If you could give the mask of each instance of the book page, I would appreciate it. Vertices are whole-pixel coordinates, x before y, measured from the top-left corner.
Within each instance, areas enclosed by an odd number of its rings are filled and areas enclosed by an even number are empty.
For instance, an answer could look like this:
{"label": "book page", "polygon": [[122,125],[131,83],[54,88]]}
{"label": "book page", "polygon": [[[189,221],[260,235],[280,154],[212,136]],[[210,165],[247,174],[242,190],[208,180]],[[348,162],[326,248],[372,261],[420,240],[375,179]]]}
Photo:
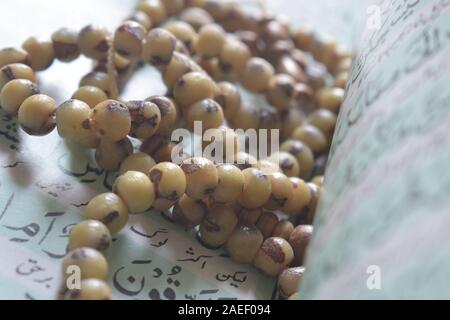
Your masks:
{"label": "book page", "polygon": [[[106,172],[97,167],[91,151],[64,141],[55,132],[45,137],[30,137],[19,128],[16,119],[0,112],[0,299],[55,299],[61,284],[61,260],[67,252],[68,237],[72,227],[83,219],[83,209],[94,195],[110,190],[116,173]],[[201,246],[193,233],[172,224],[161,213],[149,212],[144,215],[132,216],[126,229],[116,237],[108,255],[110,266],[109,282],[117,299],[271,299],[274,290],[275,280],[264,276],[252,267],[231,262],[223,250],[210,250]],[[64,2],[53,0],[28,1],[18,0],[12,2],[0,1],[0,11],[9,12],[3,19],[3,26],[0,30],[0,43],[1,47],[18,46],[29,36],[50,37],[51,33],[62,27],[80,28],[90,23],[102,24],[113,30],[133,9],[135,3],[127,0],[107,0]],[[319,33],[331,34],[350,46],[354,41],[354,22],[349,18],[357,0],[340,1],[341,5],[330,6],[328,1],[284,1],[274,0],[267,3],[272,12],[284,13],[297,26],[305,21]],[[60,103],[68,99],[76,89],[80,78],[90,71],[91,65],[87,59],[82,58],[71,64],[55,63],[50,69],[39,74],[38,81],[42,92],[51,95]],[[136,74],[123,94],[124,99],[141,99],[166,92],[159,75],[148,67]],[[330,16],[329,20],[320,19],[325,14]]]}
{"label": "book page", "polygon": [[306,299],[439,298],[450,298],[448,286],[450,206],[450,52],[450,1],[405,0],[374,1],[370,12],[380,12],[380,25],[374,28],[372,15],[358,46],[359,52],[352,71],[351,81],[338,123],[326,175],[325,189],[315,223],[315,234],[308,254],[307,271],[301,290],[301,296]]}

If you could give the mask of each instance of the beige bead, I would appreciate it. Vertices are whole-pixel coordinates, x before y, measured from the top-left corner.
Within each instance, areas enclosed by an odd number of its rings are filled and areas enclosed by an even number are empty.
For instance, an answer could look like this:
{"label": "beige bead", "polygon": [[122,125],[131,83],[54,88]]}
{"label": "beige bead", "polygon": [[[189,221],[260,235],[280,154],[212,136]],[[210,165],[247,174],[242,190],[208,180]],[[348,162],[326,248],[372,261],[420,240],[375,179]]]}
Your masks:
{"label": "beige bead", "polygon": [[13,48],[5,48],[0,50],[0,68],[2,68],[7,65],[10,64],[16,63],[20,63],[31,66],[31,63],[29,55],[27,52],[21,49]]}
{"label": "beige bead", "polygon": [[245,130],[259,128],[261,112],[261,110],[258,106],[251,104],[247,103],[243,103],[239,109],[236,113],[234,117],[228,119],[233,128]]}
{"label": "beige bead", "polygon": [[218,94],[219,90],[217,86],[213,80],[207,75],[203,73],[199,72],[191,72],[182,76],[176,83],[174,89],[174,96],[175,100],[180,107],[186,108],[199,101],[210,98],[214,98]]}
{"label": "beige bead", "polygon": [[347,85],[350,75],[351,74],[347,71],[342,71],[336,75],[333,85],[335,87],[345,89]]}
{"label": "beige bead", "polygon": [[165,6],[164,6],[160,0],[143,0],[145,1],[140,1],[137,7],[137,10],[144,12],[149,17],[152,22],[153,25],[156,26],[158,25],[167,18],[167,14]]}
{"label": "beige bead", "polygon": [[282,124],[280,131],[280,136],[283,140],[291,138],[293,132],[301,125],[305,122],[305,116],[303,112],[298,108],[291,108],[280,113],[280,120]]}
{"label": "beige bead", "polygon": [[172,34],[180,41],[185,45],[188,50],[192,50],[197,38],[197,34],[195,30],[188,24],[182,21],[173,21],[168,23],[163,27]]}
{"label": "beige bead", "polygon": [[108,229],[102,222],[95,220],[86,220],[76,225],[70,232],[69,243],[70,250],[86,247],[95,249],[101,252],[105,251],[110,247],[112,240],[111,235]]}
{"label": "beige bead", "polygon": [[14,115],[18,112],[21,105],[27,98],[34,95],[39,94],[39,90],[36,85],[36,84],[29,80],[23,79],[17,79],[9,82],[3,87],[0,93],[0,103],[3,109],[9,114]]}
{"label": "beige bead", "polygon": [[314,44],[314,35],[312,31],[308,29],[302,29],[296,30],[292,35],[293,38],[297,47],[298,48],[302,50],[308,51],[312,50],[312,48]]}
{"label": "beige bead", "polygon": [[90,107],[85,102],[78,100],[68,100],[60,105],[56,111],[56,121],[58,133],[62,137],[89,147],[95,148],[98,145],[99,141],[91,127],[90,118],[92,111]]}
{"label": "beige bead", "polygon": [[126,20],[134,21],[140,24],[146,31],[147,32],[151,29],[152,25],[152,22],[149,16],[142,11],[138,11],[140,10],[136,11]]}
{"label": "beige bead", "polygon": [[337,121],[337,117],[336,114],[326,109],[319,109],[311,113],[308,117],[308,123],[316,127],[321,130],[328,139],[330,144],[334,133]]}
{"label": "beige bead", "polygon": [[16,79],[24,79],[29,80],[34,83],[36,83],[36,79],[34,71],[28,66],[24,64],[20,63],[15,63],[4,66],[0,70],[0,90],[9,82]]}
{"label": "beige bead", "polygon": [[291,154],[286,152],[276,152],[271,155],[268,159],[268,160],[278,164],[283,173],[288,177],[298,177],[301,169],[299,164],[295,157]]}
{"label": "beige bead", "polygon": [[65,300],[79,300],[83,301],[96,300],[112,300],[112,293],[110,288],[107,283],[101,280],[97,279],[86,279],[81,281],[81,289],[74,289],[67,291],[64,297]]}
{"label": "beige bead", "polygon": [[246,208],[250,209],[254,209],[262,207],[269,199],[271,194],[271,184],[268,176],[263,173],[259,170],[252,168],[243,170],[244,180],[244,185],[243,190],[238,200],[241,205]]}
{"label": "beige bead", "polygon": [[178,52],[174,52],[172,58],[167,66],[163,69],[163,79],[165,84],[170,92],[172,91],[176,84],[179,79],[184,75],[191,72],[204,72],[191,58],[184,54]]}
{"label": "beige bead", "polygon": [[220,54],[220,65],[224,72],[231,73],[238,75],[242,73],[248,62],[251,57],[251,53],[248,47],[242,42],[236,39],[228,37],[225,43]]}
{"label": "beige bead", "polygon": [[293,102],[295,97],[295,80],[291,76],[284,74],[280,74],[273,77],[270,83],[269,88],[267,92],[267,98],[270,104],[274,106],[277,110],[281,111],[285,110],[289,108]]}
{"label": "beige bead", "polygon": [[329,144],[328,140],[324,133],[316,127],[312,125],[304,125],[297,128],[292,135],[292,139],[301,141],[305,144],[312,150],[315,155],[320,155],[327,151]]}
{"label": "beige bead", "polygon": [[199,200],[209,196],[214,192],[218,184],[219,180],[218,172],[213,162],[205,158],[188,158],[182,162],[181,167],[186,177],[187,184],[186,191],[187,195],[195,200]]}
{"label": "beige bead", "polygon": [[74,30],[66,28],[62,28],[53,33],[52,36],[53,47],[55,55],[55,58],[61,61],[66,62],[70,62],[78,58],[80,54],[80,51],[78,45],[78,32]]}
{"label": "beige bead", "polygon": [[217,248],[220,247],[226,243],[238,222],[237,216],[235,212],[231,207],[224,205],[213,205],[210,209],[208,213],[205,218],[200,225],[200,238],[204,244],[213,248]]}
{"label": "beige bead", "polygon": [[155,66],[167,65],[171,60],[174,54],[176,45],[176,38],[169,32],[161,28],[157,28],[152,30],[145,36],[142,54],[142,59],[146,62]]}
{"label": "beige bead", "polygon": [[278,217],[275,213],[271,212],[263,212],[256,224],[256,227],[260,230],[262,234],[264,239],[271,237],[274,230],[279,221]]}
{"label": "beige bead", "polygon": [[222,107],[215,101],[211,99],[205,99],[195,103],[187,108],[186,118],[186,122],[187,128],[193,131],[194,129],[195,122],[201,122],[203,132],[210,129],[219,128],[224,122],[224,115]]}
{"label": "beige bead", "polygon": [[187,183],[185,174],[181,168],[175,164],[168,162],[163,162],[156,165],[150,170],[149,175],[150,179],[153,183],[156,191],[156,199],[153,206],[156,210],[164,211],[172,207],[175,203],[185,192]]}
{"label": "beige bead", "polygon": [[93,86],[98,88],[101,89],[108,97],[110,94],[111,83],[111,79],[109,76],[106,72],[98,72],[94,71],[87,74],[80,80],[79,87],[89,86]]}
{"label": "beige bead", "polygon": [[217,166],[217,170],[218,174],[219,182],[212,195],[212,197],[216,202],[226,204],[231,204],[236,202],[240,195],[244,186],[244,176],[240,169],[235,166],[231,164],[222,164]]}
{"label": "beige bead", "polygon": [[293,193],[293,187],[291,182],[287,176],[282,173],[274,172],[268,176],[271,184],[271,195],[268,201],[265,205],[265,208],[269,210],[277,210],[283,207],[288,200],[288,199],[292,197]]}
{"label": "beige bead", "polygon": [[172,218],[174,222],[182,226],[187,229],[191,229],[197,226],[201,223],[208,212],[208,208],[206,203],[202,200],[195,200],[191,198],[184,194],[177,202],[173,210],[172,214]]}
{"label": "beige bead", "polygon": [[131,125],[131,119],[129,110],[123,103],[113,100],[106,100],[96,106],[93,110],[92,125],[97,134],[100,138],[112,141],[118,141],[123,139],[130,133]]}
{"label": "beige bead", "polygon": [[74,99],[82,101],[86,103],[92,108],[93,108],[100,103],[107,100],[109,98],[108,97],[104,91],[97,87],[93,86],[82,86],[72,95],[72,99]]}
{"label": "beige bead", "polygon": [[345,90],[341,88],[331,88],[329,89],[324,89],[320,91],[317,93],[317,97],[318,103],[321,108],[327,109],[337,114],[344,100],[345,92]]}
{"label": "beige bead", "polygon": [[218,83],[219,93],[214,99],[221,105],[224,111],[225,117],[228,119],[233,119],[237,113],[240,108],[241,104],[241,97],[239,92],[236,86],[231,83],[227,82]]}
{"label": "beige bead", "polygon": [[79,48],[81,53],[87,57],[97,60],[101,60],[107,57],[107,55],[109,48],[109,39],[111,36],[110,32],[105,28],[101,26],[95,25],[89,25],[82,29],[79,34],[78,41]]}
{"label": "beige bead", "polygon": [[189,24],[196,30],[198,30],[203,26],[214,22],[214,20],[208,12],[203,9],[199,7],[192,7],[186,9],[182,11],[179,17],[180,20]]}
{"label": "beige bead", "polygon": [[171,16],[179,14],[183,9],[185,5],[184,0],[161,0],[162,3],[165,8],[168,15],[169,16]]}
{"label": "beige bead", "polygon": [[147,31],[138,23],[133,21],[126,21],[117,29],[114,35],[113,45],[115,50],[121,55],[125,57],[135,58],[140,56],[142,52],[143,46],[142,42]]}
{"label": "beige bead", "polygon": [[236,159],[234,164],[241,170],[243,170],[255,167],[257,165],[258,161],[255,157],[245,152],[238,152],[236,155]]}
{"label": "beige bead", "polygon": [[161,114],[160,110],[157,105],[151,102],[147,101],[131,101],[126,103],[126,107],[127,106],[130,113],[132,123],[131,126],[130,135],[135,138],[142,140],[148,139],[152,136],[158,131],[161,120]]}
{"label": "beige bead", "polygon": [[113,186],[113,190],[126,204],[130,213],[141,213],[147,210],[152,206],[155,199],[155,187],[146,174],[135,171],[129,171],[118,177]]}
{"label": "beige bead", "polygon": [[226,163],[232,163],[236,160],[236,156],[240,148],[239,137],[235,132],[236,131],[224,126],[218,128],[210,129],[208,133],[203,136],[202,147],[204,157],[208,158],[218,164],[225,162]]}
{"label": "beige bead", "polygon": [[256,225],[257,222],[262,215],[264,211],[260,208],[256,209],[250,209],[242,208],[237,212],[239,212],[238,217],[239,215],[239,223],[244,224]]}
{"label": "beige bead", "polygon": [[275,163],[266,159],[264,160],[259,160],[255,166],[257,169],[268,175],[271,175],[275,173],[281,173],[281,170],[278,164]]}
{"label": "beige bead", "polygon": [[305,144],[303,142],[291,139],[286,141],[280,146],[280,150],[284,152],[288,152],[295,157],[300,167],[300,173],[299,177],[303,179],[309,179],[313,169],[314,163],[314,154],[310,148]]}
{"label": "beige bead", "polygon": [[307,250],[314,228],[310,225],[301,225],[296,227],[289,238],[289,242],[293,250],[295,257],[293,261],[294,266],[304,266],[304,260]]}
{"label": "beige bead", "polygon": [[38,94],[37,95],[33,95],[24,100],[18,111],[18,119],[22,129],[29,134],[32,135],[40,136],[49,134],[56,126],[55,115],[57,107],[55,100],[46,95]]}
{"label": "beige bead", "polygon": [[237,226],[232,233],[226,244],[226,249],[231,258],[236,261],[240,263],[244,263],[249,264],[253,261],[263,241],[263,237],[260,231],[253,225],[247,225],[243,224]]}
{"label": "beige bead", "polygon": [[156,164],[155,160],[149,155],[142,152],[132,154],[123,160],[120,166],[119,174],[122,175],[129,171],[135,171],[143,173],[147,175],[150,171]]}
{"label": "beige bead", "polygon": [[218,57],[222,51],[225,44],[226,40],[225,36],[226,34],[222,27],[216,24],[208,24],[201,28],[198,35],[198,39],[195,46],[196,53],[201,55],[207,58],[211,58]]}
{"label": "beige bead", "polygon": [[108,140],[102,139],[99,143],[96,149],[95,155],[95,159],[98,166],[104,170],[113,171],[117,171],[120,167],[121,163],[129,156],[133,153],[133,147],[131,142],[127,137],[125,139],[113,142]]}
{"label": "beige bead", "polygon": [[290,178],[293,188],[293,193],[291,197],[287,200],[284,206],[281,211],[291,216],[296,216],[301,214],[302,210],[306,208],[307,205],[311,202],[312,196],[311,191],[307,184],[302,180],[298,178],[293,177]]}
{"label": "beige bead", "polygon": [[265,60],[261,58],[251,58],[247,63],[244,69],[240,78],[241,84],[248,90],[252,92],[259,93],[266,92],[269,88],[272,80],[274,76],[274,69],[270,63]]}
{"label": "beige bead", "polygon": [[85,213],[86,218],[100,221],[106,225],[112,234],[116,234],[123,229],[128,221],[128,209],[125,203],[120,197],[113,193],[106,193],[98,195],[91,200],[86,208]]}
{"label": "beige bead", "polygon": [[177,108],[172,100],[164,96],[153,96],[146,99],[146,101],[150,102],[156,105],[160,109],[161,119],[159,124],[158,133],[161,134],[167,134],[171,133],[175,125],[177,120],[178,114]]}
{"label": "beige bead", "polygon": [[269,238],[264,241],[253,262],[255,266],[259,269],[264,273],[270,276],[278,276],[286,267],[290,265],[294,257],[293,251],[291,247],[287,241],[281,238]]}
{"label": "beige bead", "polygon": [[34,37],[30,37],[23,43],[22,48],[28,53],[30,58],[31,66],[35,71],[41,71],[47,69],[53,62],[55,57],[55,53],[53,47],[52,41],[47,41],[39,40]]}
{"label": "beige bead", "polygon": [[277,285],[279,293],[282,298],[286,299],[290,297],[298,292],[305,269],[304,267],[295,267],[293,268],[289,268],[284,270],[278,277],[278,281]]}
{"label": "beige bead", "polygon": [[63,260],[62,264],[62,268],[63,274],[66,278],[71,274],[71,267],[75,266],[79,267],[81,274],[81,280],[86,279],[93,278],[97,279],[104,280],[108,277],[108,263],[103,254],[96,250],[92,248],[86,247],[77,248],[69,252]]}
{"label": "beige bead", "polygon": [[279,221],[277,225],[275,227],[272,233],[272,237],[277,237],[282,238],[286,240],[288,240],[294,229],[294,225],[289,221],[285,220],[281,221]]}
{"label": "beige bead", "polygon": [[318,186],[318,187],[322,187],[324,183],[324,176],[317,176],[315,177],[311,180],[311,184],[312,183]]}

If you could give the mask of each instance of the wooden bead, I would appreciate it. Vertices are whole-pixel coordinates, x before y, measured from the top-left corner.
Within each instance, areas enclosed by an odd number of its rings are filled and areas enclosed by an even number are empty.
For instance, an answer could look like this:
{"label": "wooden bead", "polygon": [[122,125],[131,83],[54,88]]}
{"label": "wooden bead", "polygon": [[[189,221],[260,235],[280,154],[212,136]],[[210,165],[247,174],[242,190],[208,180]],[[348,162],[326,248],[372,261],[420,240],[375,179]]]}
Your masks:
{"label": "wooden bead", "polygon": [[305,271],[305,267],[295,267],[289,268],[284,270],[278,277],[277,287],[281,297],[285,299],[289,298],[294,295],[298,293],[302,278]]}
{"label": "wooden bead", "polygon": [[313,231],[313,227],[310,225],[301,225],[296,227],[289,238],[289,242],[292,247],[295,257],[293,261],[293,266],[304,266],[304,260],[306,253]]}
{"label": "wooden bead", "polygon": [[143,48],[142,42],[147,31],[138,23],[133,21],[126,21],[117,29],[114,35],[113,45],[115,50],[121,55],[125,57],[135,58],[140,56],[142,52]]}
{"label": "wooden bead", "polygon": [[82,29],[79,34],[78,41],[78,45],[81,53],[87,57],[97,60],[101,60],[107,57],[107,55],[109,48],[109,44],[110,32],[105,28],[101,26],[95,25],[89,25]]}
{"label": "wooden bead", "polygon": [[41,71],[46,69],[51,66],[54,60],[55,56],[53,45],[52,41],[47,41],[39,40],[34,37],[31,37],[23,43],[22,48],[29,54],[31,66],[35,71]]}
{"label": "wooden bead", "polygon": [[187,185],[186,190],[186,194],[190,197],[195,200],[203,199],[211,195],[215,190],[218,184],[219,180],[218,172],[214,164],[209,160],[205,158],[188,158],[181,163],[181,168],[186,176]]}
{"label": "wooden bead", "polygon": [[282,220],[284,221],[279,221],[277,225],[275,227],[272,233],[272,237],[276,237],[283,238],[283,239],[288,240],[294,229],[294,226],[291,222],[287,220]]}
{"label": "wooden bead", "polygon": [[260,231],[254,225],[248,224],[241,224],[236,227],[230,236],[226,244],[226,249],[231,258],[236,262],[250,264],[255,257],[263,241],[263,237]]}
{"label": "wooden bead", "polygon": [[151,64],[155,66],[167,65],[171,60],[175,51],[176,43],[176,38],[169,32],[161,28],[157,28],[150,31],[145,37],[143,46],[142,57],[144,61]]}
{"label": "wooden bead", "polygon": [[67,291],[64,297],[65,300],[79,300],[83,301],[94,300],[112,300],[112,293],[110,288],[107,283],[101,280],[97,279],[86,279],[81,281],[81,289],[74,289]]}
{"label": "wooden bead", "polygon": [[73,61],[78,58],[80,54],[80,50],[78,44],[78,32],[74,30],[66,28],[62,28],[53,33],[52,36],[53,47],[55,55],[55,58],[63,62],[69,62]]}
{"label": "wooden bead", "polygon": [[327,138],[324,133],[316,127],[312,125],[304,125],[297,128],[292,135],[292,139],[301,141],[309,147],[313,151],[315,155],[320,155],[327,151],[329,146],[329,142]]}
{"label": "wooden bead", "polygon": [[82,101],[86,103],[91,107],[89,108],[94,108],[95,106],[108,99],[108,97],[105,92],[101,89],[95,86],[82,86],[72,95],[72,99],[74,99]]}
{"label": "wooden bead", "polygon": [[47,95],[39,94],[31,96],[24,100],[19,109],[18,114],[18,119],[22,129],[27,133],[31,135],[41,136],[49,134],[56,126],[55,115],[57,107],[55,100]]}
{"label": "wooden bead", "polygon": [[172,214],[172,218],[174,222],[182,226],[187,229],[191,229],[197,226],[201,223],[208,212],[208,208],[206,204],[203,200],[196,200],[191,198],[184,194],[177,202],[173,210]]}
{"label": "wooden bead", "polygon": [[281,211],[291,216],[295,216],[300,215],[305,208],[311,203],[312,199],[312,194],[310,189],[306,183],[302,180],[298,178],[292,177],[290,180],[292,184],[293,188],[293,193],[290,198],[289,197]]}
{"label": "wooden bead", "polygon": [[116,81],[112,79],[111,79],[109,75],[105,72],[98,72],[94,71],[87,74],[80,80],[79,87],[92,86],[96,87],[100,89],[108,96],[110,96],[111,85],[114,83],[110,81]]}
{"label": "wooden bead", "polygon": [[250,209],[254,209],[262,207],[269,199],[271,194],[271,185],[267,175],[258,170],[253,168],[243,170],[244,180],[244,185],[243,190],[239,198],[239,203],[244,207]]}
{"label": "wooden bead", "polygon": [[85,212],[85,217],[88,219],[96,220],[100,221],[106,225],[111,233],[111,234],[115,234],[122,230],[128,221],[128,209],[125,203],[120,197],[113,193],[105,193],[97,196],[92,199],[87,206]]}
{"label": "wooden bead", "polygon": [[20,63],[15,63],[4,66],[0,70],[0,92],[6,84],[11,81],[17,79],[24,79],[29,80],[34,83],[36,83],[36,79],[34,71],[28,66],[24,64]]}
{"label": "wooden bead", "polygon": [[200,237],[203,243],[213,248],[217,248],[220,247],[226,243],[238,222],[237,216],[235,212],[231,207],[223,205],[215,205],[210,208],[208,213],[200,225]]}
{"label": "wooden bead", "polygon": [[106,100],[96,106],[93,110],[92,124],[94,129],[97,133],[98,137],[112,141],[118,141],[124,139],[129,134],[131,127],[131,118],[129,110],[123,103],[113,100]]}
{"label": "wooden bead", "polygon": [[147,101],[131,101],[126,103],[131,117],[131,124],[130,135],[141,140],[144,140],[149,138],[155,134],[158,131],[161,120],[161,114],[160,110],[157,105],[151,102]]}
{"label": "wooden bead", "polygon": [[146,174],[135,171],[128,171],[117,178],[113,186],[113,190],[126,204],[130,213],[142,213],[147,210],[150,209],[153,204],[155,197],[155,193],[154,186]]}
{"label": "wooden bead", "polygon": [[175,106],[174,101],[164,96],[153,96],[146,99],[146,101],[150,102],[154,104],[160,109],[161,119],[159,124],[158,133],[163,135],[171,133],[176,123],[178,115],[177,107]]}
{"label": "wooden bead", "polygon": [[0,95],[0,103],[3,109],[6,112],[13,115],[17,114],[22,103],[29,97],[34,95],[39,94],[39,90],[35,83],[29,80],[23,79],[18,79],[8,82],[2,89]]}
{"label": "wooden bead", "polygon": [[271,237],[274,230],[279,221],[279,219],[277,215],[272,212],[263,212],[263,213],[256,223],[256,227],[260,230],[262,234],[264,239]]}
{"label": "wooden bead", "polygon": [[156,164],[155,160],[150,156],[142,152],[132,154],[123,160],[120,166],[119,174],[121,175],[129,171],[135,171],[143,173],[148,175],[149,172]]}
{"label": "wooden bead", "polygon": [[79,267],[81,280],[86,279],[94,278],[95,279],[105,280],[108,275],[108,264],[104,256],[98,251],[92,248],[84,247],[80,247],[82,248],[77,248],[69,252],[63,260],[62,267],[63,275],[67,278],[70,271],[70,267],[75,266]]}
{"label": "wooden bead", "polygon": [[285,240],[281,238],[269,238],[264,241],[253,262],[254,265],[264,273],[270,276],[278,276],[286,267],[290,265],[294,257],[293,251],[289,243]]}
{"label": "wooden bead", "polygon": [[176,83],[174,89],[174,96],[175,100],[179,106],[185,109],[190,106],[199,101],[210,98],[211,99],[215,97],[218,94],[219,90],[217,86],[213,80],[207,75],[203,73],[199,72],[191,72],[182,76]]}
{"label": "wooden bead", "polygon": [[133,151],[133,147],[130,140],[126,137],[125,139],[113,142],[109,140],[104,139],[100,140],[95,152],[95,159],[98,166],[104,170],[115,171],[119,169],[121,164],[127,157],[131,155]]}
{"label": "wooden bead", "polygon": [[152,22],[153,26],[157,26],[163,21],[167,18],[167,14],[166,9],[162,2],[159,0],[143,0],[145,1],[140,1],[137,7],[137,10],[144,12],[149,17]]}
{"label": "wooden bead", "polygon": [[0,50],[0,68],[2,68],[7,65],[10,64],[16,63],[20,63],[31,66],[31,63],[29,55],[27,52],[21,49],[13,48],[5,48]]}
{"label": "wooden bead", "polygon": [[101,252],[106,251],[110,246],[112,242],[111,235],[108,229],[102,222],[95,220],[86,220],[76,225],[70,232],[69,243],[70,250],[86,247],[95,249]]}
{"label": "wooden bead", "polygon": [[271,81],[274,76],[274,69],[270,63],[265,60],[261,58],[251,58],[247,63],[244,69],[243,69],[241,77],[240,76],[241,83],[245,88],[252,92],[259,93],[265,92],[269,89]]}

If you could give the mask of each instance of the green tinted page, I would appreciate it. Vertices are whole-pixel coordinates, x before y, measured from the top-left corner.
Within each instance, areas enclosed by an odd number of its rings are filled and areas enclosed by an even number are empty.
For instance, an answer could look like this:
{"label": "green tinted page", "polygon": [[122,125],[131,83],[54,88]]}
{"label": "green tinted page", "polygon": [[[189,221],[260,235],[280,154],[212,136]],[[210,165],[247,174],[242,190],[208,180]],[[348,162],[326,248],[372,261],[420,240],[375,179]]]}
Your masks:
{"label": "green tinted page", "polygon": [[450,298],[448,283],[449,256],[450,188],[450,1],[405,0],[401,1],[374,1],[381,13],[381,29],[366,28],[358,46],[358,55],[354,65],[346,99],[339,120],[327,169],[325,188],[315,223],[315,234],[308,254],[307,271],[301,291],[301,296],[308,299],[399,298]]}
{"label": "green tinted page", "polygon": [[[61,283],[61,260],[67,251],[68,236],[72,227],[83,218],[83,209],[91,197],[109,189],[116,175],[97,168],[91,151],[65,142],[55,132],[45,137],[30,137],[19,129],[16,121],[0,110],[0,231],[0,299],[55,299]],[[252,267],[234,263],[221,251],[208,250],[200,245],[193,234],[171,224],[159,213],[150,212],[139,216],[132,216],[126,229],[116,237],[108,256],[110,263],[110,283],[116,299],[218,299],[222,298],[253,299],[271,299],[275,281],[262,275]],[[2,21],[3,26],[0,30],[0,43],[1,47],[18,46],[29,36],[49,37],[52,32],[62,27],[80,28],[92,22],[104,25],[113,30],[121,20],[131,13],[135,3],[127,0],[108,0],[65,2],[54,0],[17,0],[13,2],[0,1],[0,11],[10,12]],[[351,13],[357,1],[286,1],[268,1],[268,7],[271,12],[284,13],[296,25],[307,24],[350,45],[354,42],[355,26]],[[76,89],[79,79],[91,69],[88,59],[81,58],[72,64],[55,63],[50,69],[38,74],[38,82],[43,93],[49,94],[60,103],[69,98]],[[124,93],[123,99],[143,99],[151,95],[165,93],[159,74],[145,67],[135,75]],[[325,15],[331,19],[323,19]]]}

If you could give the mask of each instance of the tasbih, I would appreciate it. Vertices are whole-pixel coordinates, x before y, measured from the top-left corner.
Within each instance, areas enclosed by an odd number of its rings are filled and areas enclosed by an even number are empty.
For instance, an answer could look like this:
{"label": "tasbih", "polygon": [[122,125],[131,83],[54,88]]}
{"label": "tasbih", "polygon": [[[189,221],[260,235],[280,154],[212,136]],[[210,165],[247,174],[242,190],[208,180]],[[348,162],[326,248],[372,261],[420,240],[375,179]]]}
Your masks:
{"label": "tasbih", "polygon": [[[79,32],[62,28],[53,34],[50,41],[42,41],[32,37],[23,43],[22,49],[10,48],[0,50],[0,104],[6,113],[17,116],[20,126],[27,134],[45,136],[56,128],[61,137],[94,149],[97,165],[106,170],[120,172],[111,192],[98,195],[90,201],[85,210],[86,219],[71,230],[69,241],[70,251],[63,261],[63,274],[71,266],[77,266],[81,272],[81,288],[63,289],[62,296],[67,299],[111,299],[111,290],[107,284],[108,268],[105,252],[111,245],[113,235],[121,231],[127,223],[129,215],[154,210],[167,213],[171,221],[188,229],[198,228],[199,239],[204,246],[215,249],[224,247],[231,258],[239,263],[252,264],[268,276],[278,276],[278,287],[281,298],[298,299],[297,290],[305,269],[303,265],[306,250],[313,231],[312,223],[323,182],[323,176],[317,176],[314,168],[324,159],[330,146],[352,61],[352,54],[339,48],[335,42],[318,40],[311,31],[304,29],[292,31],[288,23],[263,12],[246,11],[234,3],[206,0],[148,0],[139,2],[135,12],[118,27],[113,35],[101,26],[89,25]],[[92,71],[81,79],[79,88],[70,99],[58,106],[53,98],[39,92],[34,72],[48,69],[55,59],[70,63],[82,54],[96,62]],[[193,157],[182,151],[180,164],[171,161],[177,146],[170,138],[171,131],[181,127],[193,130],[196,122],[201,122],[203,131],[212,130],[216,133],[213,143],[233,152],[231,161],[218,162],[206,157]],[[136,69],[145,62],[159,69],[168,91],[166,96],[153,96],[143,101],[120,101],[119,90]],[[258,159],[249,153],[240,150],[242,146],[234,129],[279,129],[283,140],[280,149],[264,159]],[[236,80],[248,91],[266,98],[269,108],[242,102]],[[134,153],[130,137],[141,141],[140,152]],[[203,142],[202,150],[210,145]]]}

